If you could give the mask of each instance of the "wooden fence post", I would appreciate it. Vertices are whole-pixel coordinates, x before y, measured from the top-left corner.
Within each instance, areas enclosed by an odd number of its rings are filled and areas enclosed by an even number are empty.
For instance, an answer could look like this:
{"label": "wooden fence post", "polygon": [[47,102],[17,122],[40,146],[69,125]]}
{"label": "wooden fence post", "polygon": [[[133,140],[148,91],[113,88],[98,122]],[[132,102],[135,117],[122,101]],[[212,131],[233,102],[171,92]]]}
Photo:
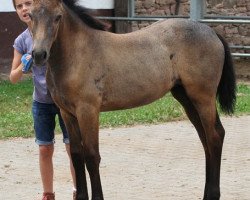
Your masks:
{"label": "wooden fence post", "polygon": [[[114,13],[115,17],[128,17],[128,0],[115,0],[115,9]],[[132,30],[131,22],[129,21],[119,21],[119,20],[115,22],[115,32],[118,33],[124,33],[131,32]]]}

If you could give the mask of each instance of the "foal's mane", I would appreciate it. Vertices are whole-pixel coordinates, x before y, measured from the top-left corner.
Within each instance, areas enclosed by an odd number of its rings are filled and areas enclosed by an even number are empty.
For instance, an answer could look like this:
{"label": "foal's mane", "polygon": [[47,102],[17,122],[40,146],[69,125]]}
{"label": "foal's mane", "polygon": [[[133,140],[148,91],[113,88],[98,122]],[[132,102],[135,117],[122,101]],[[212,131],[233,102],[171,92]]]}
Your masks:
{"label": "foal's mane", "polygon": [[77,15],[81,20],[83,22],[90,27],[98,30],[102,30],[104,31],[108,30],[109,27],[110,26],[105,23],[95,18],[89,14],[88,13],[88,9],[82,6],[78,5],[77,4],[78,0],[62,0],[62,1],[66,6],[67,7]]}

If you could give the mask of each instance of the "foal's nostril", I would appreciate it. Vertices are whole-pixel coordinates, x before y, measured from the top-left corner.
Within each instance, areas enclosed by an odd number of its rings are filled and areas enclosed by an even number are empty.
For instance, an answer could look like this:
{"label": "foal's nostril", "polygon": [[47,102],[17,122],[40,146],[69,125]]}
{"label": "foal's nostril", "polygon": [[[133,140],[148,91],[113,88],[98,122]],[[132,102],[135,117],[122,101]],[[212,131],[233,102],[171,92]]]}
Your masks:
{"label": "foal's nostril", "polygon": [[43,58],[43,60],[46,59],[46,55],[47,55],[46,51],[42,51],[35,53],[35,59],[37,56],[37,58],[42,60]]}
{"label": "foal's nostril", "polygon": [[44,62],[45,60],[46,62],[47,56],[47,52],[45,51],[34,51],[36,50],[32,51],[32,57],[35,63],[36,64],[40,65],[38,64],[43,64]]}
{"label": "foal's nostril", "polygon": [[43,59],[46,59],[47,57],[47,52],[45,50],[43,53]]}

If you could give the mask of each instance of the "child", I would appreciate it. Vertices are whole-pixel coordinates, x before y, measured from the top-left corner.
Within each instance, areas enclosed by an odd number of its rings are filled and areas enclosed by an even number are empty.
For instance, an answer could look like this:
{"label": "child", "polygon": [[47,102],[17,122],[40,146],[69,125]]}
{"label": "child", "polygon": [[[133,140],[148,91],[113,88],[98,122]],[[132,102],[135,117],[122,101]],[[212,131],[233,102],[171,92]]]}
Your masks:
{"label": "child", "polygon": [[[48,90],[46,84],[45,73],[46,75],[46,66],[39,67],[33,66],[31,72],[32,70],[33,81],[34,85],[33,98],[32,112],[33,114],[36,142],[39,146],[39,160],[40,170],[43,187],[43,196],[42,200],[55,200],[55,195],[53,189],[53,163],[52,158],[54,150],[54,140],[55,118],[58,114],[60,125],[63,133],[63,140],[66,146],[66,150],[70,158],[69,147],[69,141],[67,132],[63,121],[61,117],[60,112],[58,108],[54,103]],[[28,28],[16,38],[13,46],[14,48],[14,56],[12,64],[12,68],[10,74],[10,82],[15,83],[21,79],[23,74],[24,67],[27,62],[31,59],[32,46],[31,23],[30,18],[28,14],[32,5],[33,0],[13,0],[13,4],[19,17],[21,21],[27,24]],[[74,168],[70,159],[70,167],[73,180],[75,186],[75,179]],[[75,189],[72,197],[74,198],[75,194]]]}

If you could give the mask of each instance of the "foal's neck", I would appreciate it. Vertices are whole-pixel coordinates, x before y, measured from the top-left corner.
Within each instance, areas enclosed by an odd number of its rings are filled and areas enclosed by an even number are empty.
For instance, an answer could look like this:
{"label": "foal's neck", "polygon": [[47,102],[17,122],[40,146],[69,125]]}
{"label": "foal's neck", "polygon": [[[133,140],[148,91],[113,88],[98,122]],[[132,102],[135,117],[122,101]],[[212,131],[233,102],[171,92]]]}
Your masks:
{"label": "foal's neck", "polygon": [[85,24],[80,19],[70,12],[66,12],[68,13],[65,13],[64,20],[63,20],[61,25],[59,28],[57,40],[62,44],[69,44],[65,47],[67,51],[67,49],[73,49],[69,47],[71,47],[77,45],[84,45],[84,43],[86,43],[93,34],[92,32],[95,31],[91,28],[90,28]]}

